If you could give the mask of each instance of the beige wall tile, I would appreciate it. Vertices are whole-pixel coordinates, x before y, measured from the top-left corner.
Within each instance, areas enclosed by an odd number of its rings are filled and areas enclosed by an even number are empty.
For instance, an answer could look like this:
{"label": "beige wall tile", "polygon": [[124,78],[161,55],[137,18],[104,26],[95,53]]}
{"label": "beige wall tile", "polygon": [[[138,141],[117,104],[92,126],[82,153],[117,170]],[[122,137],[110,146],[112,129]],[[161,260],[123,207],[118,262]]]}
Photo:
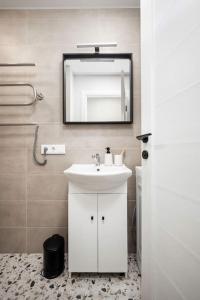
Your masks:
{"label": "beige wall tile", "polygon": [[[31,116],[30,109],[29,107],[1,107],[0,114],[0,118],[2,123],[24,123],[29,122],[30,116]],[[17,102],[24,103],[25,101],[20,98]],[[15,77],[14,81],[17,81],[16,76]],[[3,104],[5,101],[2,100]],[[32,97],[29,101],[31,100],[32,102]],[[25,81],[27,80],[22,80]]]}
{"label": "beige wall tile", "polygon": [[67,184],[67,180],[66,176],[57,174],[58,175],[47,175],[43,176],[41,175],[37,175],[29,176],[28,181],[28,200],[67,200],[67,190],[68,192]]}
{"label": "beige wall tile", "polygon": [[[42,242],[52,234],[57,232],[67,236],[67,218],[65,218],[68,180],[63,174],[63,170],[75,162],[80,163],[92,162],[91,155],[95,152],[100,152],[103,162],[104,148],[109,145],[114,153],[119,153],[122,148],[126,148],[125,162],[134,172],[134,167],[141,164],[140,144],[136,139],[136,135],[140,134],[140,24],[138,9],[101,9],[97,10],[58,10],[14,11],[0,11],[0,49],[2,61],[9,63],[19,61],[36,63],[37,68],[0,68],[0,81],[30,81],[38,91],[43,93],[45,97],[44,101],[30,107],[2,107],[0,114],[1,122],[30,122],[34,121],[40,124],[37,153],[39,158],[44,159],[40,155],[40,144],[49,143],[61,143],[66,145],[66,156],[47,156],[48,162],[45,167],[35,165],[32,156],[35,127],[0,127],[0,163],[1,167],[0,184],[0,226],[24,226],[24,212],[28,200],[28,212],[27,219],[29,226],[47,226],[39,228],[28,227],[28,252],[42,252]],[[130,125],[83,125],[62,125],[62,53],[80,52],[76,47],[76,43],[98,41],[114,41],[118,42],[118,47],[105,49],[104,52],[133,52],[134,68],[134,123]],[[0,238],[0,243],[10,234],[8,241],[2,246],[0,245],[0,250],[11,252],[15,251],[25,252],[26,240],[25,229],[1,229],[3,233]],[[135,200],[135,175],[128,181],[128,199]],[[129,239],[129,250],[133,251],[135,242],[134,238],[134,228],[128,229],[133,231]],[[21,101],[21,91],[7,89],[8,94],[15,93],[14,100]],[[129,227],[134,201],[129,201]],[[88,52],[88,48],[81,51]],[[18,238],[16,243],[15,234]],[[3,92],[1,89],[0,96]]]}
{"label": "beige wall tile", "polygon": [[[70,166],[69,158],[68,154],[64,155],[48,155],[47,158],[48,163],[43,167],[40,170],[40,175],[44,174],[43,175],[51,173],[59,173],[63,175],[63,171],[68,167]],[[38,174],[38,165],[35,164],[34,159],[33,161],[32,151],[33,150],[29,149],[28,162],[28,166],[29,174]],[[38,150],[38,154],[37,155],[38,159],[42,161],[43,160],[43,156],[40,155]],[[66,185],[67,183],[67,177],[65,177]]]}
{"label": "beige wall tile", "polygon": [[17,127],[13,126],[9,127],[10,126],[3,126],[5,127],[0,127],[0,147],[7,148],[16,148],[25,147],[26,143],[25,128],[26,127]]}
{"label": "beige wall tile", "polygon": [[125,154],[124,163],[132,169],[133,173],[134,176],[135,172],[135,166],[137,166],[141,165],[141,160],[140,147],[136,147],[138,148],[126,149],[125,150]]}
{"label": "beige wall tile", "polygon": [[47,97],[45,93],[43,92],[45,99],[41,101],[38,105],[34,107],[30,107],[30,109],[32,112],[30,114],[30,122],[47,123],[62,123],[62,103],[61,98],[55,97]]}
{"label": "beige wall tile", "polygon": [[12,173],[20,173],[24,174],[26,170],[26,149],[24,148],[7,148],[9,147],[4,148],[0,147],[0,159],[1,173],[5,174]]}
{"label": "beige wall tile", "polygon": [[[75,149],[71,148],[66,144],[66,155],[48,155],[47,158],[48,162],[45,166],[40,168],[40,174],[49,174],[49,172],[57,172],[63,174],[63,171],[74,163],[95,163],[91,156],[95,153],[99,153],[101,157],[101,163],[104,163],[104,159],[105,149],[106,146],[110,146],[110,144],[105,144],[98,148],[81,148],[81,145],[76,147]],[[126,150],[125,155],[124,162],[129,168],[133,169],[133,173],[135,174],[134,166],[139,165],[141,162],[140,157],[140,153],[137,148],[131,148]],[[29,149],[28,156],[28,169],[29,173],[33,174],[38,173],[38,167],[33,160],[32,149]],[[123,144],[120,148],[111,148],[113,154],[119,154],[123,148]],[[37,154],[38,159],[43,160],[43,156],[40,156],[38,148],[38,156]]]}
{"label": "beige wall tile", "polygon": [[[105,10],[104,11],[104,12],[100,14],[99,18],[101,19],[99,21],[101,25],[99,29],[100,31],[99,35],[101,39],[106,40],[110,38],[111,40],[118,41],[119,44],[126,44],[131,42],[132,41],[139,41],[140,36],[139,35],[140,30],[139,13],[135,12],[134,18],[129,8],[124,10],[121,10],[117,15],[115,10],[110,15],[109,11]],[[126,22],[123,21],[126,19]]]}
{"label": "beige wall tile", "polygon": [[[67,228],[58,227],[56,228],[39,228],[33,227],[35,228],[28,228],[28,250],[27,248],[28,253],[42,253],[43,251],[43,245],[44,241],[52,235],[55,234],[59,234],[65,238],[65,251],[68,252],[67,245],[68,240],[67,237]],[[129,253],[134,253],[136,250],[136,229],[134,226],[133,228],[129,228],[128,233],[128,247]]]}
{"label": "beige wall tile", "polygon": [[[59,175],[62,180],[58,181],[58,175],[47,175],[51,172],[59,172],[62,174],[65,169],[75,162],[78,163],[93,163],[92,154],[95,153],[100,153],[102,164],[104,160],[104,150],[94,149],[81,149],[79,150],[75,150],[67,151],[66,155],[54,156],[47,156],[48,162],[46,166],[41,168],[40,174],[46,175],[45,177],[40,175],[31,176],[29,184],[28,197],[31,200],[53,200],[58,199],[63,200],[67,200],[67,190],[68,180],[66,176]],[[136,147],[136,149],[127,149],[125,157],[125,162],[128,167],[132,169],[133,173],[132,177],[128,181],[128,200],[136,199],[135,174],[135,166],[141,164],[139,152]],[[29,171],[33,174],[38,174],[38,166],[34,164],[31,151],[29,151],[29,161],[28,165]],[[120,153],[121,149],[113,149],[113,153]]]}
{"label": "beige wall tile", "polygon": [[26,225],[26,202],[24,201],[19,200],[15,201],[0,201],[0,227],[10,227],[14,226],[19,227],[25,227]]}
{"label": "beige wall tile", "polygon": [[24,228],[0,228],[0,253],[22,253],[26,251],[26,229]]}
{"label": "beige wall tile", "polygon": [[13,175],[0,175],[0,200],[25,200],[26,198],[26,182],[25,175],[17,174]]}
{"label": "beige wall tile", "polygon": [[41,226],[50,227],[62,227],[67,226],[67,218],[68,214],[67,209],[67,202],[65,201],[50,201],[46,200],[48,201],[38,201],[28,202],[28,226],[31,227],[43,227]]}
{"label": "beige wall tile", "polygon": [[[62,90],[62,82],[63,78],[62,73],[62,53],[60,53],[59,57],[59,61],[55,63],[55,68],[51,69],[49,69],[49,64],[47,67],[38,65],[38,71],[34,75],[32,74],[31,73],[29,77],[28,75],[28,80],[32,82],[32,83],[37,89],[40,93],[41,91],[44,96],[44,100],[39,103],[41,104],[45,104],[46,102],[47,106],[50,103],[54,104],[54,108],[58,107],[62,107],[62,101],[63,97]],[[38,105],[39,108],[42,105]],[[45,105],[44,108],[46,108]]]}
{"label": "beige wall tile", "polygon": [[[133,119],[135,124],[137,124],[137,128],[135,132],[134,138],[135,140],[136,136],[141,134],[140,127],[141,127],[140,123],[141,115],[141,110],[140,95],[136,94],[135,98],[135,102],[133,114]],[[136,142],[138,144],[140,143],[141,146],[141,142]]]}
{"label": "beige wall tile", "polygon": [[[104,150],[105,146],[109,146],[112,148],[140,148],[140,143],[135,139],[138,132],[136,124],[134,125],[109,125],[111,126],[105,125],[76,125],[46,124],[42,124],[39,129],[38,144],[45,143],[65,143],[68,151],[73,148],[73,152],[75,149],[90,148]],[[32,150],[32,146],[34,135],[34,128],[27,128],[27,143]]]}
{"label": "beige wall tile", "polygon": [[1,11],[0,14],[0,28],[1,44],[9,46],[14,45],[20,45],[26,43],[27,43],[28,32],[27,29],[28,25],[27,21],[27,12],[25,11],[19,11],[15,10],[11,11],[7,10],[5,11]]}
{"label": "beige wall tile", "polygon": [[136,228],[134,227],[129,227],[128,230],[128,249],[129,253],[135,253],[136,251]]}
{"label": "beige wall tile", "polygon": [[136,214],[135,210],[136,206],[136,201],[134,200],[128,200],[128,226],[129,228],[134,227],[135,227],[136,221],[136,217],[135,212]]}
{"label": "beige wall tile", "polygon": [[128,200],[132,200],[136,199],[136,184],[135,175],[131,175],[133,176],[129,178],[128,181]]}
{"label": "beige wall tile", "polygon": [[[100,19],[102,13],[97,10],[73,10],[51,11],[44,10],[46,11],[38,11],[35,14],[31,13],[29,15],[29,44],[57,44],[70,43],[76,45],[78,41],[79,43],[92,40],[96,40],[98,35],[101,39],[100,31],[102,26],[102,22],[109,20],[108,16],[102,20]],[[115,31],[111,30],[109,34],[111,38]],[[110,18],[111,18],[112,13],[111,11]],[[114,21],[111,20],[110,23]]]}
{"label": "beige wall tile", "polygon": [[54,227],[51,227],[47,228],[28,228],[28,253],[42,253],[43,251],[43,244],[46,239],[50,237],[54,234],[59,234],[64,237],[65,241],[65,252],[67,252],[67,228],[62,227],[52,228]]}

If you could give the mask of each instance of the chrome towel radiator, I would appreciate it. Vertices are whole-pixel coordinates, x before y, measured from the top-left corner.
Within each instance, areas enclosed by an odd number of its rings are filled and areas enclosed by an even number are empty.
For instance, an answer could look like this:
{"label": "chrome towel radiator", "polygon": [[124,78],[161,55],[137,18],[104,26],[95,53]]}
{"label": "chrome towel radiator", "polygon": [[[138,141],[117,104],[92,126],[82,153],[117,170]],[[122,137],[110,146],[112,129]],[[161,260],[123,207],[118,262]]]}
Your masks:
{"label": "chrome towel radiator", "polygon": [[38,93],[37,91],[32,84],[28,83],[16,82],[18,83],[10,83],[4,82],[6,83],[0,83],[0,87],[6,87],[21,86],[27,86],[31,88],[33,93],[33,100],[31,102],[25,103],[0,103],[0,106],[28,106],[32,105],[37,101],[39,100],[40,101],[44,99],[44,95],[43,97],[42,93]]}
{"label": "chrome towel radiator", "polygon": [[[22,86],[31,88],[33,93],[33,99],[31,102],[25,103],[0,103],[0,106],[15,106],[13,107],[20,106],[29,106],[34,104],[38,101],[40,101],[44,99],[44,97],[42,93],[38,93],[37,91],[31,83],[22,82],[18,82],[14,83],[4,82],[5,83],[0,83],[0,87],[17,87]],[[0,126],[36,126],[35,129],[34,139],[33,148],[33,158],[35,162],[39,165],[44,165],[47,163],[46,156],[46,150],[45,153],[45,157],[43,161],[41,162],[38,160],[36,155],[37,141],[39,126],[37,123],[32,123],[28,122],[30,123],[0,123]],[[10,63],[12,64],[6,63],[0,63],[0,67],[31,67],[35,66],[35,63]]]}

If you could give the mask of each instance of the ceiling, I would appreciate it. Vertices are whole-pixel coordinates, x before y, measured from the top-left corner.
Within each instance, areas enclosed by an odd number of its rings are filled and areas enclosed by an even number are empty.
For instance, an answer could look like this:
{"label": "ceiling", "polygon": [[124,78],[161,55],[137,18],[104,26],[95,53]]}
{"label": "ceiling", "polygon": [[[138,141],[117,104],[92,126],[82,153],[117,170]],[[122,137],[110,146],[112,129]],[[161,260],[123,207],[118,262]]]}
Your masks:
{"label": "ceiling", "polygon": [[0,9],[49,9],[80,8],[84,9],[89,8],[136,8],[140,6],[140,0],[0,0]]}

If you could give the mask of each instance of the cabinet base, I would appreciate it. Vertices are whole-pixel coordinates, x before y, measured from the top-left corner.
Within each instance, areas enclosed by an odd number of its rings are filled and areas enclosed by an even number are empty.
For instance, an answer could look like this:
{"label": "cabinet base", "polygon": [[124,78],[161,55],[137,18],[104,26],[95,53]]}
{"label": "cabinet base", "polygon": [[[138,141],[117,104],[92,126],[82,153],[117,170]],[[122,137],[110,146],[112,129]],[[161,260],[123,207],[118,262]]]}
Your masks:
{"label": "cabinet base", "polygon": [[110,274],[108,275],[113,274],[117,274],[122,275],[123,273],[126,280],[128,277],[128,272],[110,272],[110,273],[108,272],[104,273],[100,272],[102,273],[96,272],[68,272],[68,278],[71,279],[73,273],[76,274],[86,274],[86,273],[98,275],[96,274],[102,274],[100,275],[105,274]]}

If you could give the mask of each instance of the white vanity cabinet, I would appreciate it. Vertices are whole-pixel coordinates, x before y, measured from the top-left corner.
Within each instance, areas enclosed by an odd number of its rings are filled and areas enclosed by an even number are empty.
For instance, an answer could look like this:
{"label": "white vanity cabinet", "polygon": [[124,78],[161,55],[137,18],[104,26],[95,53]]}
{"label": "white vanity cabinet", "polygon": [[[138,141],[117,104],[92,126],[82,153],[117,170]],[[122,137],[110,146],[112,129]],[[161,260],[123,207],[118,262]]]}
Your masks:
{"label": "white vanity cabinet", "polygon": [[69,265],[69,272],[114,272],[127,273],[127,267],[128,263],[127,259],[127,185],[126,183],[114,190],[105,192],[92,192],[81,189],[70,183],[69,184],[68,211],[68,253],[69,257],[68,261]]}

